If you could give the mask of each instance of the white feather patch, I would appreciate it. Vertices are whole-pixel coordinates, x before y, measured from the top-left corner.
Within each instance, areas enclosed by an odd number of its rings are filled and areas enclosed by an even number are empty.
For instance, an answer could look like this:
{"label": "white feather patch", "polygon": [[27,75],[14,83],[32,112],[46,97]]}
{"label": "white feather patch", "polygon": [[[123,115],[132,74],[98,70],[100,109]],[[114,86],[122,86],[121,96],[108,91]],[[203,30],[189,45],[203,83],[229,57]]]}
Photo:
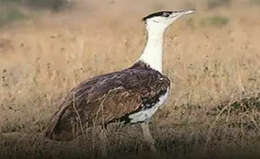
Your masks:
{"label": "white feather patch", "polygon": [[159,106],[160,106],[165,103],[166,100],[168,96],[169,90],[168,88],[167,91],[165,94],[160,97],[159,98],[159,102],[157,103],[152,107],[148,109],[142,110],[136,113],[130,115],[129,118],[133,120],[130,121],[130,123],[133,123],[142,122],[151,118],[154,113],[158,110]]}

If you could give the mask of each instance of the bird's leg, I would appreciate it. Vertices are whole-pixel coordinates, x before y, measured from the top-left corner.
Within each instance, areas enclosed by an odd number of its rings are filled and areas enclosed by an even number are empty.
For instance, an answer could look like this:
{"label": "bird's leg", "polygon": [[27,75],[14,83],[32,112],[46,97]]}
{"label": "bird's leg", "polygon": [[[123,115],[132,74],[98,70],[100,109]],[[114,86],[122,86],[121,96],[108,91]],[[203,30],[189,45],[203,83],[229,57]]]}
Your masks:
{"label": "bird's leg", "polygon": [[154,152],[156,152],[155,143],[155,141],[152,136],[150,132],[149,125],[149,123],[147,122],[143,122],[142,124],[141,122],[141,127],[143,132],[144,138],[144,139],[150,146],[150,150]]}

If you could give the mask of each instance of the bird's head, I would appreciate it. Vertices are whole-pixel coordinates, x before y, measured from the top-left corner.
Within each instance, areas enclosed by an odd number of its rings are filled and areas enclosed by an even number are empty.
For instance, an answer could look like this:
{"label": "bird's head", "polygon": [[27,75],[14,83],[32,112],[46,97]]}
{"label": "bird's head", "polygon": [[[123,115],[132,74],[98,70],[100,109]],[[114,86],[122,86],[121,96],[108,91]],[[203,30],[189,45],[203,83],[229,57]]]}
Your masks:
{"label": "bird's head", "polygon": [[146,29],[149,31],[154,30],[163,31],[175,21],[181,17],[189,14],[194,13],[194,10],[182,10],[178,11],[162,11],[153,13],[143,18],[143,22],[144,21],[146,25]]}

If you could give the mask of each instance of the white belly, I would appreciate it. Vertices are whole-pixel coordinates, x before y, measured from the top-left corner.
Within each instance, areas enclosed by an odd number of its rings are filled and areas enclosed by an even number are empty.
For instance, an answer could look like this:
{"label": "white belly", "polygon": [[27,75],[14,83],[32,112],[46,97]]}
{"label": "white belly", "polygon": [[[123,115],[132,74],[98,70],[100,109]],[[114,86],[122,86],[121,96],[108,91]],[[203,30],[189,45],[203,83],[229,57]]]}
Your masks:
{"label": "white belly", "polygon": [[169,90],[168,88],[167,91],[165,94],[160,97],[159,96],[159,101],[152,107],[148,109],[142,110],[133,114],[129,115],[130,120],[131,119],[130,123],[133,123],[142,122],[150,119],[152,116],[158,109],[162,104],[164,104],[168,96]]}

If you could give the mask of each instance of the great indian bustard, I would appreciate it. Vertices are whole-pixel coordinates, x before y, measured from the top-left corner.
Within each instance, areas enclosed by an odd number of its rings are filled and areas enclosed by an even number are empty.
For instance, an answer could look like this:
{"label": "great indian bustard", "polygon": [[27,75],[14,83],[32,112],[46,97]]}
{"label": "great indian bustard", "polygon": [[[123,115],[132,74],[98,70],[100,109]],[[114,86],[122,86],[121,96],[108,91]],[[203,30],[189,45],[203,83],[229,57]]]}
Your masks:
{"label": "great indian bustard", "polygon": [[52,117],[49,126],[45,132],[47,138],[59,140],[70,140],[82,133],[82,128],[90,127],[94,125],[106,125],[113,122],[118,122],[134,124],[135,123],[141,123],[142,131],[143,129],[144,138],[151,146],[151,150],[155,150],[154,141],[150,133],[148,123],[155,112],[166,100],[170,87],[170,80],[162,74],[163,35],[166,29],[176,20],[185,15],[193,13],[193,10],[184,10],[180,11],[162,11],[151,14],[143,18],[148,35],[146,46],[141,56],[134,65],[124,70],[107,74],[94,77],[79,84],[78,86],[71,90],[61,103],[57,112]]}

